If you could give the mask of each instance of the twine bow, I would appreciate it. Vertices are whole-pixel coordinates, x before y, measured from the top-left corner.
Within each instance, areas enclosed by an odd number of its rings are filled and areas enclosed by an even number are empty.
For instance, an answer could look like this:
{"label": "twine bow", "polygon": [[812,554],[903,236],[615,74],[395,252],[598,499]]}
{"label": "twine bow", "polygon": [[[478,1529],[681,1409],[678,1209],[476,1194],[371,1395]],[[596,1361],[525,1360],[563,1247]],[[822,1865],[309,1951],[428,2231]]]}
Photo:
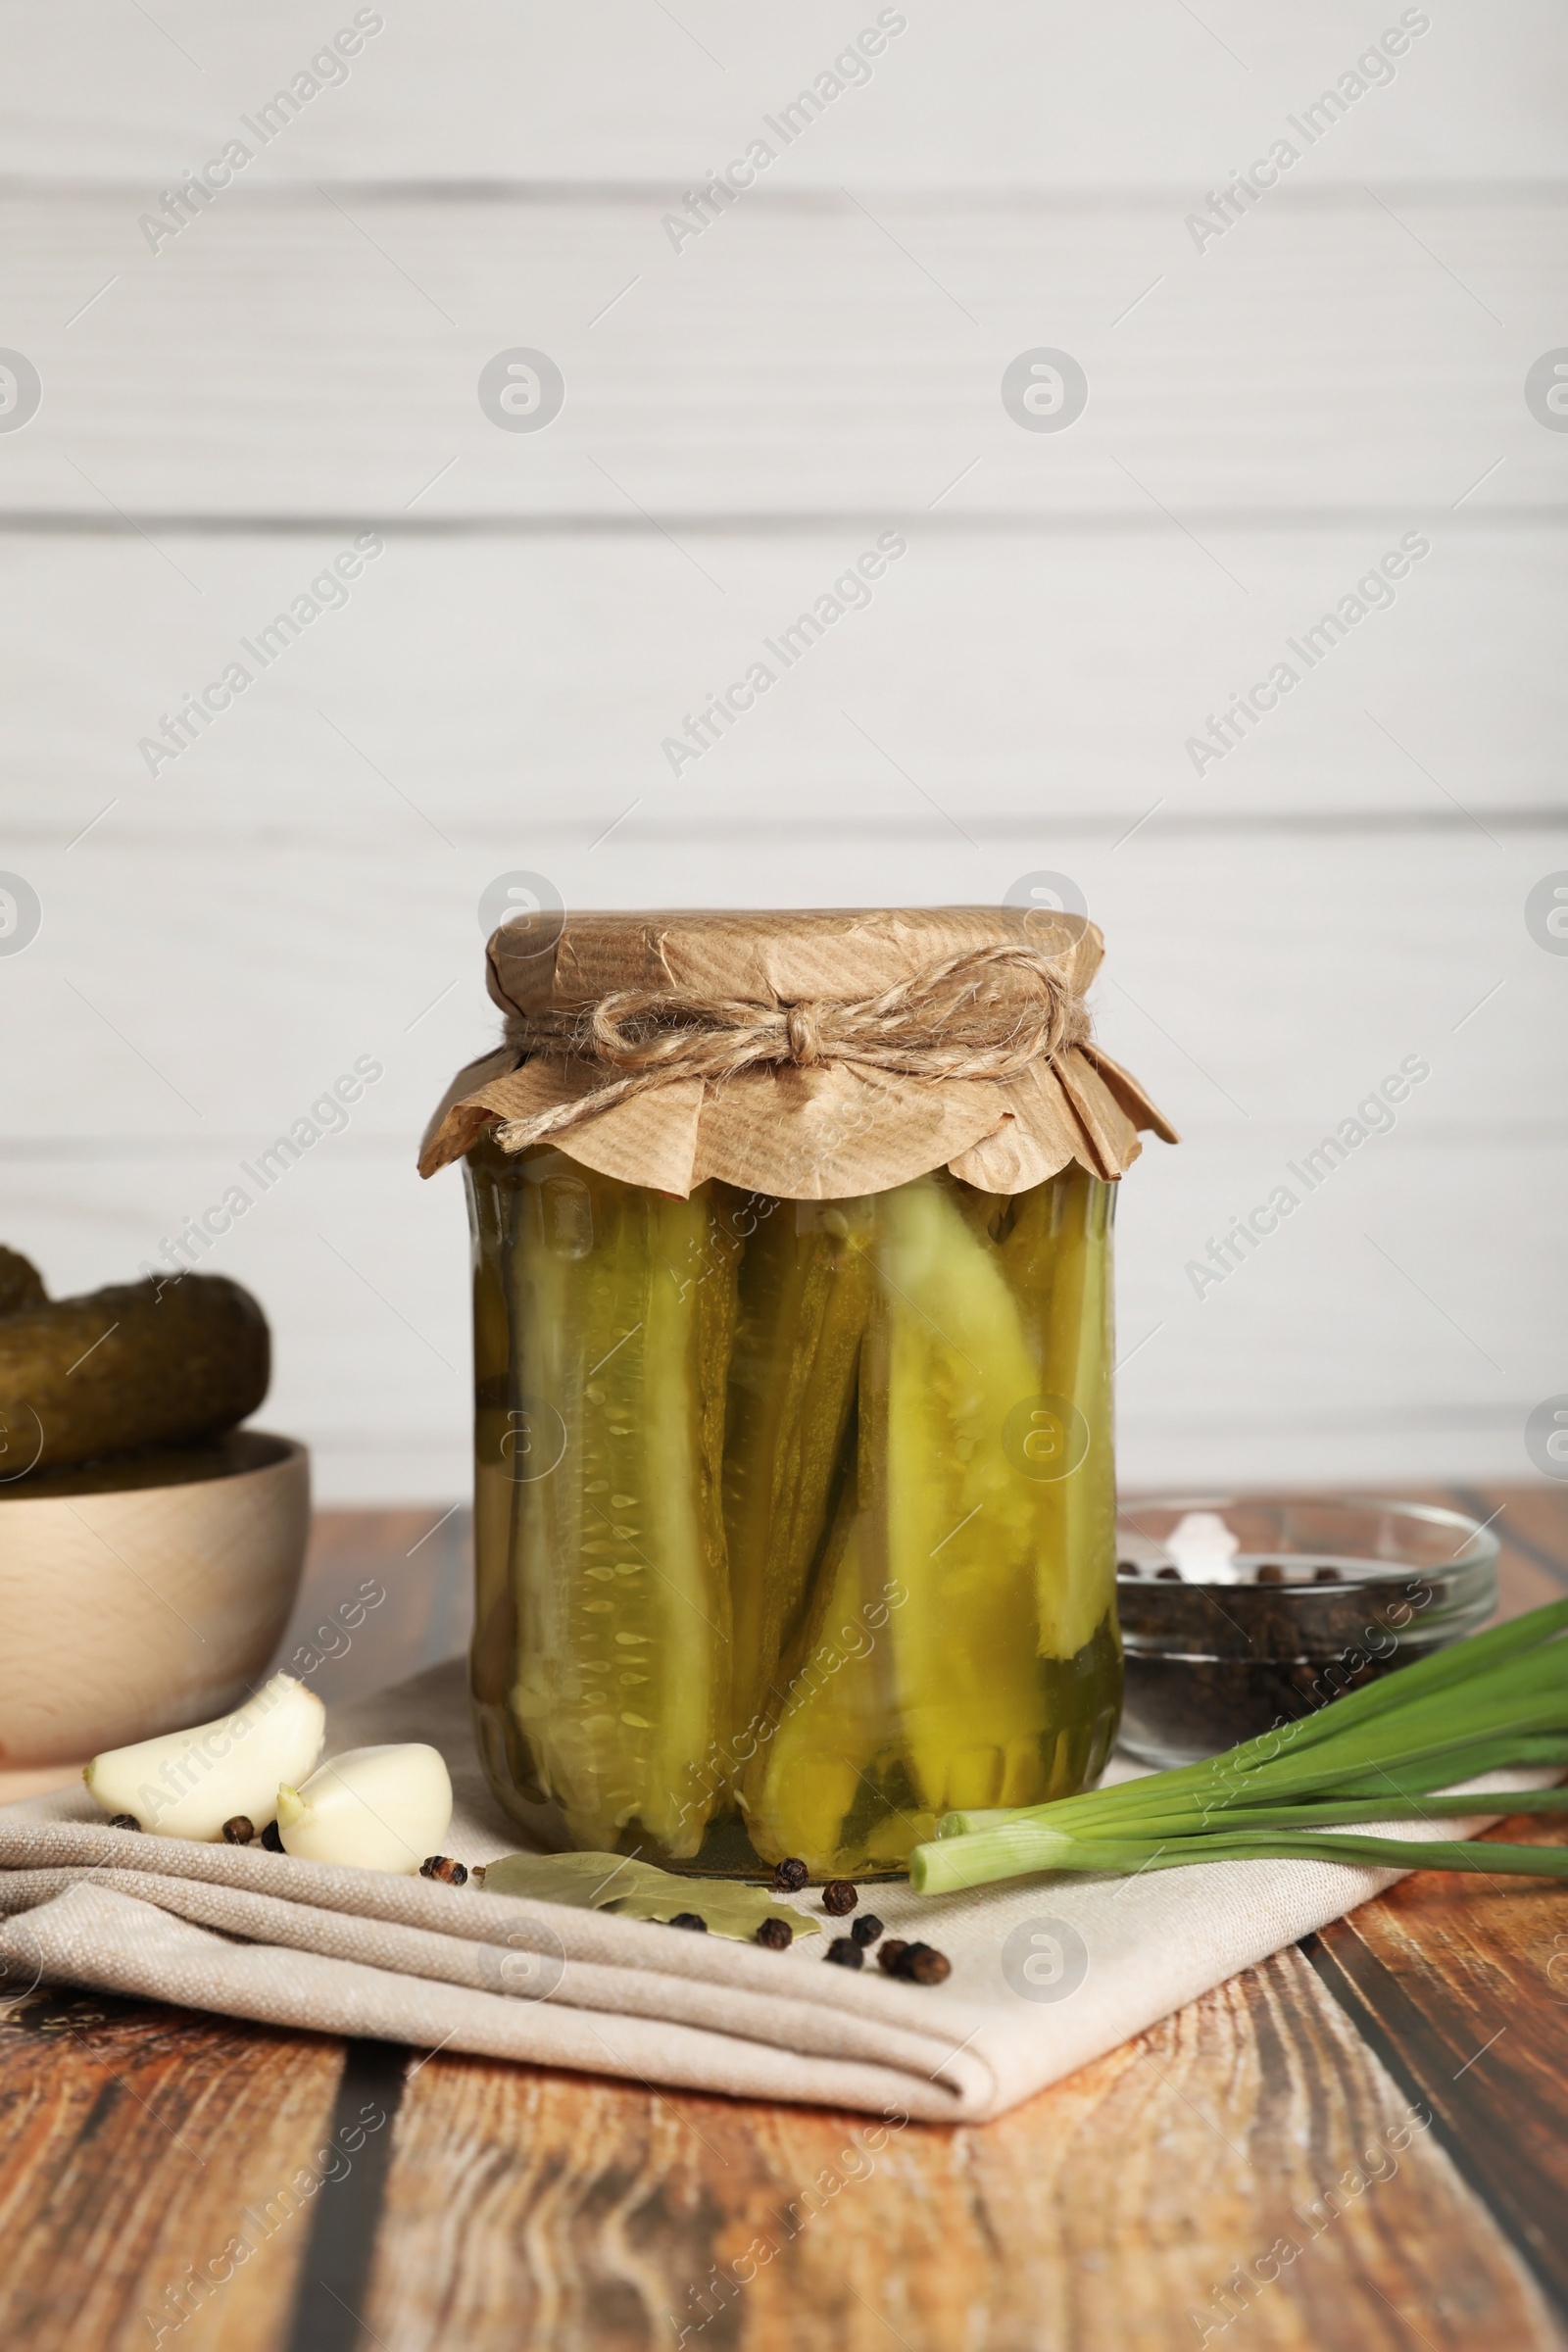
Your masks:
{"label": "twine bow", "polygon": [[583,1007],[515,1015],[508,1023],[508,1041],[531,1056],[563,1057],[615,1072],[581,1097],[499,1126],[498,1140],[514,1152],[644,1092],[683,1079],[722,1080],[762,1064],[810,1068],[832,1063],[930,1080],[1008,1079],[1089,1037],[1087,1009],[1042,949],[1011,943],[961,953],[875,996],[852,1001],[817,1000],[771,1005],[741,1000],[704,1000],[662,990],[617,990]]}

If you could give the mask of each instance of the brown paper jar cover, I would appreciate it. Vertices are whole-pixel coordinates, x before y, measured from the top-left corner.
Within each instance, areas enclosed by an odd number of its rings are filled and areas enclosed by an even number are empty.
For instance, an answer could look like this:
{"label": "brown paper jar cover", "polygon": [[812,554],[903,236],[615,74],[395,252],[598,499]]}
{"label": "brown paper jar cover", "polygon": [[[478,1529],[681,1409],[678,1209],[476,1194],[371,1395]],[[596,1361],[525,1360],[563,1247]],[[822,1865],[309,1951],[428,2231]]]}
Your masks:
{"label": "brown paper jar cover", "polygon": [[[1177,1135],[1131,1076],[1088,1040],[1006,1078],[915,1077],[832,1062],[759,1065],[715,1081],[679,1076],[555,1132],[551,1143],[579,1163],[623,1181],[685,1197],[708,1178],[785,1199],[833,1200],[886,1190],[941,1166],[982,1191],[1010,1195],[1040,1184],[1074,1159],[1099,1178],[1116,1179],[1139,1154],[1141,1129],[1174,1143]],[[488,992],[513,1023],[544,1011],[576,1009],[619,989],[664,989],[684,1000],[743,1001],[769,1007],[854,1002],[919,978],[948,958],[980,949],[1024,945],[1043,953],[1076,997],[1083,997],[1103,956],[1102,934],[1087,917],[1026,907],[536,913],[513,918],[487,944]],[[510,1042],[460,1071],[427,1128],[418,1165],[425,1176],[462,1155],[494,1121],[519,1120],[590,1094],[612,1073],[592,1062],[533,1055]]]}

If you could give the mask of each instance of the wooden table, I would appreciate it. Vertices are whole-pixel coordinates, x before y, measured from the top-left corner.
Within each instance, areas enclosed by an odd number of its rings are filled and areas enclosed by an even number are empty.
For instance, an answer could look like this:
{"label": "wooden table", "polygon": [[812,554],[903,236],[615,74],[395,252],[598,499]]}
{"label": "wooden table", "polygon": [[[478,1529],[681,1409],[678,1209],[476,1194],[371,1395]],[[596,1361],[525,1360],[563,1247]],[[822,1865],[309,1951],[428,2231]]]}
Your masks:
{"label": "wooden table", "polygon": [[[868,2147],[861,2117],[678,2094],[543,2070],[220,2022],[175,2009],[40,1989],[0,2032],[1,2344],[9,2352],[178,2344],[181,2352],[421,2352],[429,2346],[767,2348],[976,2352],[1184,2346],[1533,2349],[1565,2341],[1552,2311],[1567,2312],[1568,1907],[1544,1882],[1416,1875],[1342,1922],[1220,1988],[998,2122],[977,2128],[910,2126]],[[368,1573],[389,1595],[349,1648],[315,1676],[325,1695],[375,1686],[448,1651],[463,1635],[464,1520],[402,1512],[321,1515],[295,1641]],[[1568,1494],[1534,1487],[1454,1497],[1500,1528],[1508,1611],[1568,1590]],[[323,2182],[318,2155],[333,2138],[351,2153]],[[1498,1835],[1545,1838],[1561,1833],[1515,1821]]]}

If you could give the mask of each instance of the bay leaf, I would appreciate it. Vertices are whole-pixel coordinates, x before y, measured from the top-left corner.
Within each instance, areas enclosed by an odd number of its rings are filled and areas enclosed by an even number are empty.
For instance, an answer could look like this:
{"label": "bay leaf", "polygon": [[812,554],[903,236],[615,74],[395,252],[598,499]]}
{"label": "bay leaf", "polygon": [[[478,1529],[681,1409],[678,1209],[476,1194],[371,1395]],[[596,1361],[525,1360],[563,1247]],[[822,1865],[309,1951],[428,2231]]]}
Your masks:
{"label": "bay leaf", "polygon": [[782,1919],[796,1936],[821,1933],[819,1922],[774,1900],[766,1888],[740,1882],[680,1876],[634,1858],[591,1851],[543,1855],[518,1853],[504,1856],[486,1866],[483,1891],[570,1906],[603,1909],[618,1916],[664,1923],[680,1913],[694,1913],[706,1920],[709,1932],[739,1940],[753,1941],[758,1927],[766,1919]]}

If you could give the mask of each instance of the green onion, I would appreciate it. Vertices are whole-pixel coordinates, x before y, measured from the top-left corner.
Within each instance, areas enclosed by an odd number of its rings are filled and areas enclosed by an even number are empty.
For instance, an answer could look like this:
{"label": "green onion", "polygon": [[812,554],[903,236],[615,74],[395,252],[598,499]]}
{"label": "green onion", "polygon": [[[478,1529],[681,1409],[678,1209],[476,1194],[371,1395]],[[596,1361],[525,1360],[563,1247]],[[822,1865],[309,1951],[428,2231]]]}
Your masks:
{"label": "green onion", "polygon": [[1362,1688],[1313,1714],[1204,1761],[1042,1806],[944,1815],[934,1840],[913,1849],[910,1882],[917,1892],[945,1892],[1025,1873],[1054,1870],[1128,1872],[1232,1858],[1306,1858],[1568,1877],[1568,1847],[1484,1845],[1445,1838],[1417,1842],[1336,1833],[1347,1824],[1434,1818],[1470,1812],[1549,1814],[1568,1811],[1568,1790],[1489,1792],[1469,1803],[1451,1794],[1456,1784],[1498,1770],[1568,1766],[1568,1598],[1523,1615]]}

